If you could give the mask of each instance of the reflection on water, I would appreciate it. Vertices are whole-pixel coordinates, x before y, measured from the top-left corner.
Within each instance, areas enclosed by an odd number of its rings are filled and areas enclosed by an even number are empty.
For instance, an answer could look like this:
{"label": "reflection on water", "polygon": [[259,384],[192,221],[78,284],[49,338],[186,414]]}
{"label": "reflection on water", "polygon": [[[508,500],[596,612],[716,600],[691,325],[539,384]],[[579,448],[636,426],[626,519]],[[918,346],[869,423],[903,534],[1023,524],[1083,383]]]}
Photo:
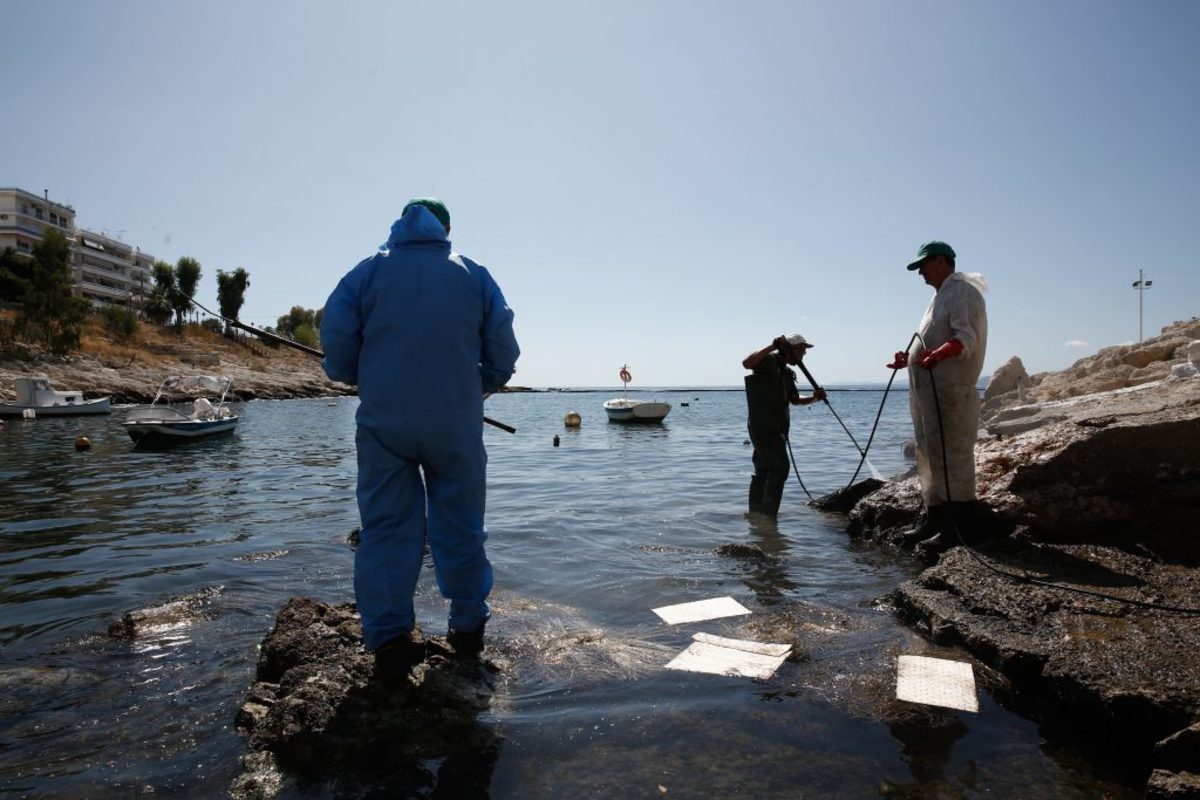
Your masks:
{"label": "reflection on water", "polygon": [[[505,667],[490,711],[479,720],[503,737],[504,746],[465,765],[426,764],[441,792],[451,772],[490,782],[491,797],[658,796],[660,785],[673,796],[877,796],[883,787],[899,796],[1125,797],[1139,794],[1067,746],[1044,754],[1036,727],[981,696],[981,714],[917,714],[894,700],[895,656],[927,647],[874,602],[919,568],[908,557],[849,542],[839,517],[811,510],[795,483],[786,490],[778,525],[749,521],[743,512],[751,467],[743,396],[737,392],[689,392],[661,425],[610,425],[601,407],[609,393],[507,394],[488,399],[488,415],[518,428],[515,435],[484,428],[489,457],[488,544],[497,577],[490,641]],[[119,797],[148,794],[220,796],[237,773],[244,746],[232,719],[253,677],[258,645],[288,598],[301,594],[334,604],[352,599],[352,555],[345,538],[358,523],[354,502],[353,399],[246,402],[233,435],[163,451],[134,451],[116,412],[109,418],[12,421],[0,432],[0,476],[6,489],[0,524],[0,792],[16,795]],[[793,643],[796,654],[767,682],[668,671],[661,668],[699,632]],[[826,408],[796,410],[792,436],[805,482],[815,495],[843,488],[861,457]],[[686,626],[664,626],[651,607],[730,595],[754,612],[750,617]],[[107,636],[115,619],[186,596],[205,596],[204,608],[127,640]],[[899,448],[909,434],[904,396],[891,397],[870,455],[884,475],[907,469]],[[829,400],[862,443],[875,417],[880,393],[831,393]],[[444,631],[446,608],[427,570],[417,593],[418,618],[428,631]],[[728,557],[713,552],[727,544],[754,545],[754,557]],[[580,428],[564,428],[563,416],[574,410],[583,417]],[[73,450],[78,435],[92,439],[90,451]]]}

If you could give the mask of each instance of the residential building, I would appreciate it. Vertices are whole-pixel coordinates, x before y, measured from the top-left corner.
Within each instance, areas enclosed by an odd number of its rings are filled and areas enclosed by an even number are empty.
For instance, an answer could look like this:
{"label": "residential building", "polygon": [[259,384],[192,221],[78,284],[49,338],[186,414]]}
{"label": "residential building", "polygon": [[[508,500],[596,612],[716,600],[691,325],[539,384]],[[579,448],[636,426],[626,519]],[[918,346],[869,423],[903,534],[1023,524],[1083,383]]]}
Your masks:
{"label": "residential building", "polygon": [[30,255],[34,245],[41,241],[47,227],[55,227],[70,240],[75,239],[75,210],[71,207],[48,200],[48,192],[42,197],[20,189],[0,187],[0,250],[10,247],[20,254]]}
{"label": "residential building", "polygon": [[77,291],[98,307],[105,304],[132,305],[148,292],[153,283],[153,258],[136,248],[103,234],[81,229],[77,233],[72,245],[72,276]]}
{"label": "residential building", "polygon": [[41,241],[47,228],[56,228],[66,236],[71,244],[71,270],[76,293],[88,299],[96,308],[107,304],[134,305],[153,285],[153,256],[108,235],[75,227],[75,210],[70,206],[50,201],[47,191],[42,198],[20,189],[0,187],[0,251],[9,246],[19,253],[30,255],[34,245]]}

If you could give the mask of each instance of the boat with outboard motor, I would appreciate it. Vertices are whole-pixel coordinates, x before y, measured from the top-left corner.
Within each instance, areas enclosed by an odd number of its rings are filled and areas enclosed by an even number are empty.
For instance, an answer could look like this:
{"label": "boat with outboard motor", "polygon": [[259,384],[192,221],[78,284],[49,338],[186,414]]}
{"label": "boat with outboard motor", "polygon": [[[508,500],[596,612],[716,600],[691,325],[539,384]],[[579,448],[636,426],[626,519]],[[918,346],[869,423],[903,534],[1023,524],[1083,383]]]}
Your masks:
{"label": "boat with outboard motor", "polygon": [[[178,442],[232,432],[236,426],[239,418],[225,402],[232,381],[228,377],[205,375],[170,376],[164,380],[151,404],[133,407],[127,413],[123,426],[135,444]],[[170,404],[166,398],[174,394],[194,396],[190,412]],[[216,406],[203,394],[211,394],[218,397]]]}
{"label": "boat with outboard motor", "polygon": [[[603,406],[610,422],[643,422],[647,423],[660,422],[668,415],[671,409],[671,404],[655,401],[645,401],[634,399],[629,399],[626,395],[620,398],[614,398],[605,402]],[[619,374],[627,392],[627,384],[633,380],[626,364],[621,369]]]}
{"label": "boat with outboard motor", "polygon": [[45,376],[33,375],[14,379],[14,386],[17,397],[14,403],[0,402],[0,417],[13,417],[70,416],[104,414],[110,413],[111,401],[109,397],[85,400],[82,393],[77,390],[57,391],[51,388],[49,379]]}

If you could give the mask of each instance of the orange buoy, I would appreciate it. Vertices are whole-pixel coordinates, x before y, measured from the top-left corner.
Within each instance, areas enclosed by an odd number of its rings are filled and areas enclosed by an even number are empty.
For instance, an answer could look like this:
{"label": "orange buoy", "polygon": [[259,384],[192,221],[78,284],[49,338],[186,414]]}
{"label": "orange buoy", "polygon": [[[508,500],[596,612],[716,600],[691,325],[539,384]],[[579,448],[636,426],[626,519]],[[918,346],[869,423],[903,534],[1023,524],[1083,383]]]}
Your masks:
{"label": "orange buoy", "polygon": [[86,450],[90,448],[91,444],[90,440],[85,436],[80,436],[75,441],[75,450]]}

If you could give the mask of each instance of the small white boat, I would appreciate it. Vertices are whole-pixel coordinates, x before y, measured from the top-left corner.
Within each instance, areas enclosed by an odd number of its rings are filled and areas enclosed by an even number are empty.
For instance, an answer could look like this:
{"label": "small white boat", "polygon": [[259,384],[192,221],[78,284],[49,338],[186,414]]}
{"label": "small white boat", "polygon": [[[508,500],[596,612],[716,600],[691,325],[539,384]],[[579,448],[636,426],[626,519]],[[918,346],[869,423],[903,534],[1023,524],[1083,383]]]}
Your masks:
{"label": "small white boat", "polygon": [[666,403],[623,398],[614,398],[604,403],[604,409],[610,421],[621,422],[660,422],[667,416],[671,409],[671,405]]}
{"label": "small white boat", "polygon": [[[607,400],[603,406],[610,422],[644,422],[649,423],[660,422],[667,416],[671,409],[671,404],[654,401],[643,401],[624,397]],[[619,374],[625,388],[632,379],[627,366],[622,367]]]}
{"label": "small white boat", "polygon": [[0,417],[17,417],[26,416],[26,411],[32,411],[35,416],[68,416],[102,414],[110,413],[111,405],[110,398],[106,397],[86,401],[81,392],[76,390],[58,391],[52,389],[48,378],[44,376],[28,376],[14,379],[14,387],[17,395],[15,403],[0,403]]}
{"label": "small white boat", "polygon": [[[231,383],[229,378],[204,375],[170,376],[164,380],[151,404],[133,407],[128,411],[123,426],[135,444],[180,442],[234,431],[239,418],[225,402]],[[208,393],[219,397],[215,405],[204,395],[193,399],[190,412],[172,405],[165,399],[172,394],[196,395]]]}

